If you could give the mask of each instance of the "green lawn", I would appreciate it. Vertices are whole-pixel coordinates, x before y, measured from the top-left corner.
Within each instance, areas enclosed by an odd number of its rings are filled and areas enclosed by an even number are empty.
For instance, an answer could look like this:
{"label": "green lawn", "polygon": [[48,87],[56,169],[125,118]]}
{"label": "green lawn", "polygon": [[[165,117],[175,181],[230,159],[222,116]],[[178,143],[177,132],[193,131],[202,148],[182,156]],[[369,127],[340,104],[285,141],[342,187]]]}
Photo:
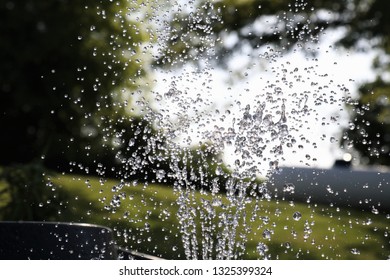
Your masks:
{"label": "green lawn", "polygon": [[[374,214],[363,210],[341,209],[319,205],[296,203],[295,204],[283,201],[257,201],[248,201],[245,210],[246,218],[239,221],[240,225],[237,229],[237,235],[243,238],[246,244],[245,253],[239,258],[254,259],[259,257],[256,248],[260,241],[269,247],[267,253],[274,259],[386,259],[390,257],[389,231],[390,219],[383,214]],[[59,221],[94,223],[110,227],[115,230],[116,238],[121,246],[170,259],[185,258],[177,213],[179,208],[177,202],[178,194],[168,187],[152,184],[126,184],[121,188],[115,188],[119,182],[112,180],[102,181],[92,177],[70,176],[59,176],[51,179],[71,195],[71,199],[64,201],[58,217]],[[224,205],[216,207],[216,216],[208,222],[203,219],[198,219],[196,229],[199,245],[202,241],[201,234],[202,229],[213,224],[217,233],[224,229],[218,226],[218,215],[227,211],[222,209],[228,202],[225,197],[220,196]],[[189,202],[197,213],[203,211],[201,205],[212,199],[211,195],[198,192],[191,197]],[[119,200],[114,196],[120,196],[120,206],[109,207],[111,202],[115,203]],[[298,220],[294,220],[293,215],[297,211],[303,216]],[[253,217],[252,213],[257,204],[257,216]],[[237,210],[233,206],[228,213],[233,213]]]}

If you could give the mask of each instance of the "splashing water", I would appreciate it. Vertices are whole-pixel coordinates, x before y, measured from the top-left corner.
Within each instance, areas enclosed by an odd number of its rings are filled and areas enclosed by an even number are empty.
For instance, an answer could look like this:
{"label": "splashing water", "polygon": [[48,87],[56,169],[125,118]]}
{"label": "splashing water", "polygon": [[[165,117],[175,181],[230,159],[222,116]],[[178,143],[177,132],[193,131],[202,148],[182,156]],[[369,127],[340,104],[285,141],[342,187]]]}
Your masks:
{"label": "splashing water", "polygon": [[[156,93],[156,100],[160,109],[156,123],[171,136],[168,140],[172,161],[170,165],[179,207],[178,216],[186,259],[234,259],[242,257],[245,253],[248,233],[251,231],[250,220],[259,219],[261,212],[256,208],[251,210],[248,206],[252,203],[259,204],[270,199],[269,191],[262,182],[270,174],[278,170],[280,160],[283,156],[286,145],[292,147],[296,142],[292,132],[301,124],[301,120],[314,111],[309,104],[309,91],[302,90],[303,79],[298,77],[299,70],[289,62],[285,62],[282,54],[269,48],[259,50],[259,60],[267,61],[274,70],[272,75],[259,75],[254,84],[255,89],[245,90],[237,88],[235,93],[227,93],[227,108],[209,109],[210,107],[221,106],[213,96],[215,92],[223,94],[200,82],[206,80],[212,84],[212,67],[208,57],[204,58],[205,66],[201,69],[178,72],[170,77],[171,81],[163,94]],[[187,160],[191,160],[190,149],[195,147],[201,159],[191,162],[198,167],[183,168],[180,164],[181,157],[174,152],[182,149],[187,146]],[[213,171],[208,167],[210,156],[216,165],[222,165],[224,159],[230,160],[233,171],[230,175],[219,166]],[[210,193],[211,197],[199,199],[196,194],[199,186]],[[258,248],[259,257],[266,258],[268,247],[260,242]],[[271,240],[271,231],[265,229],[262,236],[267,240]],[[206,36],[205,40],[211,45],[215,44],[214,38]],[[253,71],[252,80],[256,80],[256,70],[248,68],[247,72]],[[186,80],[196,87],[189,92]],[[298,222],[300,215],[297,211],[293,216]],[[276,83],[277,79],[285,80],[283,84]]]}
{"label": "splashing water", "polygon": [[[158,212],[158,219],[169,220],[174,214],[178,220],[181,243],[171,248],[173,252],[180,251],[181,245],[186,259],[240,259],[247,255],[247,243],[256,242],[255,249],[257,258],[267,259],[272,257],[270,246],[278,226],[277,221],[283,212],[290,211],[288,217],[294,221],[282,229],[286,232],[290,232],[293,240],[298,238],[297,225],[304,220],[302,240],[320,248],[315,239],[311,240],[314,222],[294,208],[295,204],[291,200],[288,209],[280,207],[268,212],[265,205],[273,199],[273,191],[265,184],[272,174],[278,173],[281,165],[293,158],[303,165],[314,165],[317,161],[319,141],[337,142],[330,127],[346,115],[339,105],[347,102],[350,94],[348,88],[340,85],[336,76],[327,74],[320,64],[328,60],[326,53],[320,58],[314,54],[320,49],[317,27],[306,26],[296,38],[296,46],[288,56],[281,48],[268,43],[254,47],[249,53],[243,46],[242,54],[227,61],[227,72],[217,68],[215,61],[223,59],[214,51],[222,44],[228,45],[233,38],[220,38],[212,32],[216,22],[222,24],[222,9],[213,5],[211,1],[204,4],[208,10],[206,17],[193,0],[173,6],[147,2],[151,5],[153,36],[157,43],[144,48],[162,58],[160,64],[170,64],[168,68],[151,68],[156,77],[150,94],[144,93],[151,88],[139,90],[130,94],[134,101],[132,112],[140,113],[151,126],[132,127],[133,137],[127,140],[120,131],[116,131],[114,145],[123,145],[132,151],[130,155],[118,154],[117,159],[123,164],[119,174],[122,182],[112,188],[112,197],[104,209],[113,213],[125,204],[131,204],[134,196],[127,196],[124,189],[147,191],[149,183],[125,182],[135,174],[144,174],[144,181],[172,185],[176,197],[177,213],[172,213],[162,206],[145,199],[136,207],[148,207]],[[190,51],[185,49],[175,58],[162,53],[173,40],[186,44],[188,39],[202,46]],[[142,226],[141,235],[147,235],[151,229],[147,220],[154,215],[151,209],[144,218],[127,210],[123,215],[123,219]],[[189,18],[176,20],[177,29],[164,23],[179,10],[187,12]],[[295,21],[300,14],[290,16],[276,16],[276,26]],[[283,194],[293,194],[298,187],[297,182],[291,183],[287,182],[283,187]],[[285,241],[282,247],[287,251],[293,250],[290,241]],[[141,140],[147,144],[143,149],[133,149]],[[126,243],[131,237],[131,233],[123,232]],[[164,224],[163,231],[166,239],[169,226]],[[353,256],[361,253],[354,247],[350,252]],[[256,221],[262,222],[255,230],[251,225]],[[343,96],[337,97],[335,90],[341,89]],[[333,194],[332,188],[327,186],[328,194]],[[379,211],[373,206],[372,211],[376,215]],[[141,243],[142,239],[136,239],[134,243]],[[104,166],[100,164],[99,170],[104,170]],[[280,35],[280,41],[287,39]],[[192,33],[195,29],[202,32]]]}
{"label": "splashing water", "polygon": [[[259,219],[262,214],[258,206],[251,209],[250,205],[259,205],[271,199],[270,192],[263,182],[273,173],[277,171],[287,149],[295,151],[298,139],[310,145],[309,137],[302,136],[302,128],[311,114],[318,116],[317,109],[325,95],[321,91],[333,82],[319,74],[318,65],[311,62],[304,62],[305,66],[294,63],[294,56],[286,60],[283,53],[268,46],[255,49],[256,56],[250,65],[243,65],[233,71],[245,70],[241,82],[228,88],[217,88],[213,83],[218,77],[212,65],[213,53],[202,53],[203,66],[191,67],[175,71],[173,75],[162,74],[165,80],[171,80],[164,89],[164,85],[158,85],[165,94],[156,93],[155,99],[158,104],[159,112],[157,123],[171,136],[168,140],[171,153],[184,147],[187,151],[186,158],[191,161],[190,149],[195,147],[200,157],[192,162],[199,168],[184,169],[180,164],[180,155],[172,155],[171,169],[178,200],[179,210],[177,214],[179,221],[186,258],[193,259],[234,259],[242,257],[245,253],[248,235],[251,231],[251,220]],[[211,32],[202,38],[208,46],[209,52],[217,43]],[[256,248],[260,258],[267,258],[268,246],[260,242]],[[200,198],[196,196],[199,185],[212,196],[206,198]],[[224,161],[229,162],[232,173],[225,173],[221,167]],[[270,229],[263,229],[263,238],[269,241],[272,237]],[[307,82],[311,80],[319,86],[313,92]],[[217,167],[214,171],[208,166],[210,156]],[[293,219],[298,222],[301,217],[300,212],[294,212]],[[295,186],[291,184],[286,186],[286,192],[293,192]],[[258,66],[267,69],[258,74]],[[298,51],[295,55],[301,61],[301,55]],[[309,124],[305,129],[312,129]],[[247,88],[241,88],[245,83]]]}

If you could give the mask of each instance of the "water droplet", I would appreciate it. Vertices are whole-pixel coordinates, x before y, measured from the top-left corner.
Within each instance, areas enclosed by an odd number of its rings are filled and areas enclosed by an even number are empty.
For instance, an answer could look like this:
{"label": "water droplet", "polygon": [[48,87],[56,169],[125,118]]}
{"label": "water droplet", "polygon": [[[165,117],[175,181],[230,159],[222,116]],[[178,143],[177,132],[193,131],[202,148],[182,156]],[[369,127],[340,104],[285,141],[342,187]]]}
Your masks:
{"label": "water droplet", "polygon": [[215,174],[216,172],[216,175],[220,176],[218,175],[223,175],[223,171],[221,167],[219,165],[216,169]]}
{"label": "water droplet", "polygon": [[271,239],[271,231],[267,229],[266,228],[263,232],[262,237],[263,235],[263,238],[267,239]]}
{"label": "water droplet", "polygon": [[221,206],[222,204],[222,200],[218,198],[214,198],[212,201],[212,206],[217,207]]}
{"label": "water droplet", "polygon": [[264,225],[265,223],[265,225],[269,223],[270,220],[268,216],[263,216],[265,217],[261,217],[261,219],[263,223]]}
{"label": "water droplet", "polygon": [[302,217],[302,214],[299,212],[297,211],[293,213],[293,216],[292,216],[295,221],[299,221]]}
{"label": "water droplet", "polygon": [[352,248],[350,252],[355,255],[360,255],[360,251],[356,248]]}
{"label": "water droplet", "polygon": [[283,192],[294,193],[295,187],[295,185],[291,183],[286,183],[283,188]]}
{"label": "water droplet", "polygon": [[263,123],[265,126],[269,126],[273,125],[273,120],[271,119],[273,119],[272,115],[268,114],[264,116]]}
{"label": "water droplet", "polygon": [[330,185],[328,185],[327,184],[326,189],[328,192],[328,193],[333,194],[334,193]]}
{"label": "water droplet", "polygon": [[160,182],[164,179],[166,174],[165,170],[161,169],[156,172],[156,177],[159,182]]}
{"label": "water droplet", "polygon": [[259,242],[256,248],[258,253],[261,257],[265,257],[267,252],[268,252],[269,248],[267,245],[261,242]]}

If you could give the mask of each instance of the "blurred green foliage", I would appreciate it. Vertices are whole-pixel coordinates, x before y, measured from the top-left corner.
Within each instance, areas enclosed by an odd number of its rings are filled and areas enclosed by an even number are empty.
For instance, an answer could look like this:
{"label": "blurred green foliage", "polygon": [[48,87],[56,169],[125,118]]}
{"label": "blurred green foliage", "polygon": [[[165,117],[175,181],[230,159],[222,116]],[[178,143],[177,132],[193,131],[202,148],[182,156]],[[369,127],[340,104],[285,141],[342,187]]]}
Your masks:
{"label": "blurred green foliage", "polygon": [[58,215],[64,202],[68,199],[67,193],[57,188],[58,186],[49,181],[46,169],[39,163],[29,163],[31,164],[15,165],[5,167],[0,170],[0,220],[13,220],[46,221],[53,221],[58,219]]}
{"label": "blurred green foliage", "polygon": [[362,164],[371,164],[390,165],[390,102],[390,84],[380,78],[373,82],[362,85],[359,90],[360,94],[360,98],[350,103],[350,109],[352,113],[352,117],[349,123],[349,127],[343,131],[342,142],[343,146],[347,149],[352,147],[359,152]]}
{"label": "blurred green foliage", "polygon": [[[45,184],[43,174],[49,172],[45,169],[100,174],[103,163],[109,176],[115,174],[115,166],[121,163],[116,158],[119,146],[115,144],[115,122],[124,122],[124,126],[129,127],[139,123],[140,117],[131,117],[128,106],[134,106],[130,93],[146,85],[148,81],[147,63],[142,62],[147,53],[141,46],[152,40],[148,31],[148,23],[144,21],[145,13],[133,16],[134,11],[139,11],[139,3],[122,0],[115,1],[69,0],[37,1],[29,0],[9,1],[0,2],[0,125],[1,129],[0,146],[0,165],[4,167],[0,176],[3,183],[2,194],[8,201],[2,203],[1,215],[3,219],[51,219],[55,213],[57,194],[49,191]],[[44,208],[39,207],[40,203],[46,204]],[[131,128],[124,132],[129,133]]]}
{"label": "blurred green foliage", "polygon": [[[42,158],[45,166],[58,169],[66,169],[70,161],[83,162],[89,148],[93,146],[97,158],[105,156],[108,151],[102,147],[103,138],[102,131],[109,126],[107,119],[125,114],[127,105],[133,101],[122,91],[135,90],[139,84],[139,79],[147,80],[146,64],[141,63],[143,54],[141,45],[150,39],[143,23],[128,16],[131,8],[126,1],[61,0],[47,1],[21,0],[23,1],[1,1],[0,8],[0,121],[2,136],[0,140],[0,164],[23,163]],[[105,139],[108,143],[112,139]]]}

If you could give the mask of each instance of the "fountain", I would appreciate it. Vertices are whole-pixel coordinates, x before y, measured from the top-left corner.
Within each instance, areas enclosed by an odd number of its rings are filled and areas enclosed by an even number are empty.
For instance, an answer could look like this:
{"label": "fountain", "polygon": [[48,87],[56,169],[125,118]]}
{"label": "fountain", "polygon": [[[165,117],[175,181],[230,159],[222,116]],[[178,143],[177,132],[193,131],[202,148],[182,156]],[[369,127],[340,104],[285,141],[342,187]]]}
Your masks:
{"label": "fountain", "polygon": [[[93,45],[93,57],[99,57],[106,68],[101,77],[94,77],[92,92],[99,92],[107,76],[114,86],[124,80],[123,88],[104,94],[91,106],[80,97],[68,95],[61,102],[70,102],[85,114],[80,140],[87,142],[83,151],[79,151],[73,139],[62,140],[72,156],[86,159],[84,165],[73,160],[69,164],[69,174],[50,176],[48,186],[54,191],[54,184],[65,190],[69,185],[74,198],[62,203],[57,216],[61,221],[77,217],[76,223],[53,222],[17,223],[0,223],[0,239],[10,245],[0,244],[0,252],[10,258],[115,259],[119,257],[134,259],[154,259],[151,255],[182,259],[218,259],[321,258],[325,259],[358,257],[365,252],[365,245],[382,249],[382,253],[367,253],[368,258],[385,258],[389,256],[387,216],[388,202],[380,197],[388,191],[379,187],[372,197],[359,197],[361,193],[352,196],[352,190],[345,191],[344,180],[355,176],[344,169],[331,172],[324,168],[313,171],[323,155],[322,145],[334,150],[338,143],[336,130],[341,130],[346,114],[344,106],[352,104],[351,92],[345,76],[336,76],[338,65],[331,51],[332,47],[320,45],[320,37],[325,36],[324,27],[312,25],[311,16],[321,23],[327,16],[308,8],[308,3],[298,0],[285,8],[256,5],[252,10],[262,16],[238,30],[227,32],[230,23],[234,26],[234,16],[245,18],[246,1],[241,2],[234,13],[220,1],[180,1],[173,5],[155,0],[134,6],[130,0],[128,10],[115,9],[108,11],[96,6],[100,20],[107,20],[106,12],[114,17],[113,24],[123,31],[119,37],[96,32],[103,27],[94,25],[77,39]],[[365,235],[347,245],[347,253],[338,253],[338,241],[356,227]],[[369,184],[387,184],[387,175],[378,179],[375,173],[363,174],[359,178],[370,176]],[[100,52],[99,35],[108,37],[111,52]],[[78,67],[77,82],[88,78],[88,68]],[[118,79],[122,59],[127,59],[124,65],[129,77]],[[107,227],[83,224],[92,222],[98,215]],[[338,221],[334,227],[323,220],[326,215]],[[280,13],[273,18],[264,14],[276,8]],[[291,170],[283,166],[290,162],[301,164]],[[47,235],[43,243],[35,243],[36,236]],[[90,154],[94,146],[101,145],[98,155]],[[369,205],[369,211],[358,209],[363,204]],[[150,41],[134,43],[144,37],[150,37]],[[130,17],[134,28],[124,25]],[[143,75],[147,68],[154,77]],[[42,161],[54,160],[42,154]],[[70,249],[62,242],[76,244]],[[146,22],[146,28],[141,28],[136,24]],[[138,252],[140,245],[145,251],[146,255]],[[51,114],[62,111],[59,105]],[[40,207],[50,204],[47,199]],[[94,201],[88,201],[85,197],[93,197]]]}

